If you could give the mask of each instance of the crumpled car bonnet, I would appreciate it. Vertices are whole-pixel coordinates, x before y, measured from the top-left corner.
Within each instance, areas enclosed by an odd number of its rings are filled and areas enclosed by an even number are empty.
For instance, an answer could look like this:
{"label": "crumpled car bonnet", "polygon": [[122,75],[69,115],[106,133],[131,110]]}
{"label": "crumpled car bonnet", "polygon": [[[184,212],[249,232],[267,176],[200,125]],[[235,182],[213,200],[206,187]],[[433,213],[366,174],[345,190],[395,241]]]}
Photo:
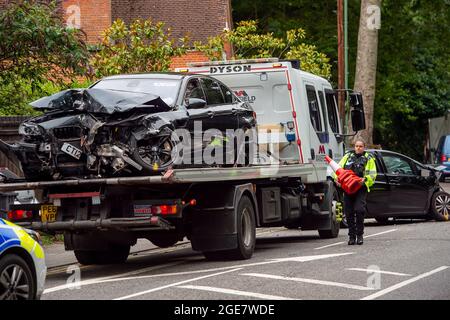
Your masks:
{"label": "crumpled car bonnet", "polygon": [[152,94],[140,93],[125,91],[118,91],[103,89],[73,89],[65,90],[50,96],[44,97],[29,104],[36,110],[76,110],[97,113],[110,114],[130,111],[134,109],[149,109],[149,112],[162,112],[171,110],[171,107],[164,102],[160,97]]}

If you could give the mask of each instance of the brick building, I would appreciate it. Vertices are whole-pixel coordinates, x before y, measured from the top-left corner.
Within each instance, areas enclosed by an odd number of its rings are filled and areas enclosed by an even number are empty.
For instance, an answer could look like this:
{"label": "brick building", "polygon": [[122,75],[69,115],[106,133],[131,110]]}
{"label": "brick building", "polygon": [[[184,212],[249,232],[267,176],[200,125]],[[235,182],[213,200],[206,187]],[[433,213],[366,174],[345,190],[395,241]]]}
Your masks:
{"label": "brick building", "polygon": [[[192,41],[199,41],[206,42],[208,38],[220,34],[224,29],[232,27],[231,0],[173,0],[169,1],[165,0],[57,0],[58,7],[64,20],[68,26],[79,28],[85,32],[87,43],[92,44],[99,42],[102,31],[111,26],[112,21],[120,18],[128,23],[137,18],[144,19],[150,18],[154,21],[164,21],[166,27],[170,27],[172,31],[172,37],[177,38],[187,34]],[[189,52],[184,56],[173,59],[172,68],[185,66],[187,62],[207,61],[206,57],[198,52]],[[0,0],[0,9],[5,7],[12,0]],[[47,2],[52,0],[41,0]]]}

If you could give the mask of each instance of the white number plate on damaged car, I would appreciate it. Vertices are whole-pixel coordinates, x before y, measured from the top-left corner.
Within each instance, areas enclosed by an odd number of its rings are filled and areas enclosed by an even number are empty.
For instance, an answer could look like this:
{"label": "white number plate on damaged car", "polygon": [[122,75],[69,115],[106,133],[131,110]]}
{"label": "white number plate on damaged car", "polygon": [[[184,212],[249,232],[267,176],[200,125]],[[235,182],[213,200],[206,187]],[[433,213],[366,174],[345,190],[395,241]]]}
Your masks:
{"label": "white number plate on damaged car", "polygon": [[79,160],[81,158],[82,152],[81,150],[68,143],[64,143],[61,148],[61,152],[62,151],[66,153]]}

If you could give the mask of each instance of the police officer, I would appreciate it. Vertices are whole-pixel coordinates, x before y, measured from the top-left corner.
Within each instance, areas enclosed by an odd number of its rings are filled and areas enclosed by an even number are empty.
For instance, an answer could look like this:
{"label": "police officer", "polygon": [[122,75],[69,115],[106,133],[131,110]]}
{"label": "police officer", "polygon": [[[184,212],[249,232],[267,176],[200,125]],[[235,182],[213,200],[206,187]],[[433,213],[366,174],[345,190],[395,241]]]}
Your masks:
{"label": "police officer", "polygon": [[[355,142],[354,151],[347,152],[338,164],[346,170],[351,170],[359,177],[364,178],[361,182],[362,187],[354,195],[344,194],[344,209],[346,216],[349,230],[348,232],[349,238],[348,245],[352,245],[356,244],[363,245],[364,222],[364,218],[366,210],[366,201],[367,193],[370,192],[370,188],[374,183],[377,173],[374,157],[365,151],[365,142],[360,139]],[[335,175],[333,176],[338,186],[340,186]]]}

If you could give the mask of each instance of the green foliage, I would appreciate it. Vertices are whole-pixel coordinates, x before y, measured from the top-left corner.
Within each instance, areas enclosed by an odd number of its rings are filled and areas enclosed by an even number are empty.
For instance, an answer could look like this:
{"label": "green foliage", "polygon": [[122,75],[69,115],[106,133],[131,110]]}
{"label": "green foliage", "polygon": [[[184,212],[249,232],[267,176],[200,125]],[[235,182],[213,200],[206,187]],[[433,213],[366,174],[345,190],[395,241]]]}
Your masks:
{"label": "green foliage", "polygon": [[258,31],[258,22],[255,20],[239,21],[233,30],[226,30],[221,34],[215,37],[209,38],[208,43],[204,44],[197,42],[194,44],[197,49],[203,52],[212,60],[221,60],[224,49],[226,43],[232,44],[234,51],[233,59],[244,59],[276,57],[290,59],[298,59],[303,70],[328,78],[331,76],[331,66],[329,63],[329,58],[324,54],[318,51],[316,47],[303,42],[306,37],[306,33],[303,29],[299,28],[287,30],[284,37],[277,37],[272,33],[262,33]]}
{"label": "green foliage", "polygon": [[0,115],[22,115],[32,113],[32,109],[26,104],[36,98],[66,86],[66,83],[77,76],[86,74],[86,64],[89,54],[79,30],[65,28],[61,20],[56,14],[56,4],[45,5],[36,1],[16,1],[0,13]]}
{"label": "green foliage", "polygon": [[100,77],[123,73],[134,73],[156,71],[166,71],[169,69],[172,57],[179,56],[185,52],[188,39],[185,37],[178,39],[178,46],[171,38],[171,32],[170,28],[165,30],[163,22],[154,23],[150,20],[136,20],[127,26],[121,19],[114,21],[111,27],[104,31],[103,38],[98,51],[94,56],[92,60],[92,64],[95,69],[95,76]]}
{"label": "green foliage", "polygon": [[22,81],[18,80],[17,82],[11,83],[4,85],[0,88],[0,116],[17,115],[34,115],[39,114],[28,104],[31,102],[37,100],[41,97],[51,95],[66,89],[73,88],[87,88],[91,83],[91,81],[85,80],[80,82],[76,80],[69,83],[65,83],[61,85],[49,80],[41,83],[37,89],[32,87],[29,81]]}
{"label": "green foliage", "polygon": [[450,36],[450,29],[442,26],[448,26],[450,22],[450,3],[437,1],[433,2],[402,0],[391,1],[384,0],[382,10],[382,27],[379,46],[380,51],[375,114],[375,137],[384,147],[405,153],[419,160],[423,160],[423,153],[428,123],[427,118],[442,116],[450,107],[450,54],[447,43]]}
{"label": "green foliage", "polygon": [[[425,142],[428,118],[442,116],[446,110],[450,108],[450,52],[447,47],[450,37],[450,1],[398,0],[382,0],[381,29],[379,35],[378,66],[374,121],[374,144],[381,144],[383,148],[405,153],[421,161]],[[279,38],[288,30],[302,27],[308,35],[305,43],[316,46],[318,51],[331,58],[332,72],[332,81],[337,84],[337,0],[232,0],[233,20],[237,22],[249,19],[259,19],[258,33],[269,32]],[[354,81],[360,8],[361,0],[348,0],[349,12],[349,83],[351,88]]]}

